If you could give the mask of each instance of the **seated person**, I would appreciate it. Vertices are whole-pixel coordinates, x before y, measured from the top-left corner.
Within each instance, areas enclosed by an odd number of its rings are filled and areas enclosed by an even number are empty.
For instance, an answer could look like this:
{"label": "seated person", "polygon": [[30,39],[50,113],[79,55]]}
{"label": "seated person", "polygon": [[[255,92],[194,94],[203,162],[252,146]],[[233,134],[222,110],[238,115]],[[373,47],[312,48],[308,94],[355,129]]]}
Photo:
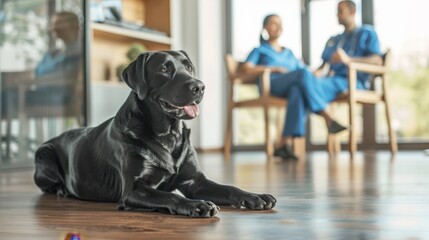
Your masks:
{"label": "seated person", "polygon": [[59,12],[52,17],[49,30],[53,39],[61,39],[64,45],[64,48],[55,48],[47,52],[42,59],[37,65],[35,71],[35,88],[28,92],[26,97],[28,105],[37,105],[41,104],[48,105],[60,105],[68,103],[75,97],[73,89],[76,84],[83,84],[78,81],[79,77],[81,61],[81,48],[79,30],[79,20],[75,13],[68,12]]}
{"label": "seated person", "polygon": [[[274,96],[281,97],[288,99],[286,115],[286,119],[282,134],[282,142],[283,146],[275,150],[274,155],[287,159],[298,159],[293,153],[289,143],[292,138],[304,136],[305,132],[305,124],[307,112],[309,110],[308,101],[315,102],[310,110],[318,113],[324,117],[329,131],[335,133],[344,130],[345,128],[332,119],[325,110],[328,103],[321,99],[317,80],[295,56],[290,49],[280,46],[278,40],[282,32],[281,18],[277,15],[273,14],[265,17],[263,23],[263,29],[268,35],[268,40],[263,39],[262,33],[260,39],[261,46],[256,48],[250,53],[242,67],[243,72],[251,74],[261,74],[268,66],[272,73],[270,77],[270,94]],[[306,81],[302,80],[306,77]]]}
{"label": "seated person", "polygon": [[[84,84],[79,81],[79,77],[81,62],[81,45],[79,39],[79,22],[78,18],[74,13],[68,12],[59,12],[52,17],[49,30],[54,40],[58,38],[64,43],[64,47],[61,49],[56,48],[47,52],[35,68],[33,76],[28,75],[28,80],[30,80],[35,77],[34,81],[23,81],[27,84],[32,84],[28,88],[25,94],[25,98],[26,106],[39,105],[49,106],[56,105],[63,105],[71,101],[75,98],[73,89],[78,84]],[[18,90],[19,82],[7,89],[2,89],[2,115],[15,110],[18,105]]]}
{"label": "seated person", "polygon": [[[54,106],[57,107],[73,106],[77,106],[76,102],[80,103],[77,98],[76,88],[83,86],[82,77],[79,76],[81,67],[81,48],[79,32],[79,21],[76,14],[69,12],[58,12],[51,19],[49,30],[54,44],[58,38],[63,44],[63,48],[56,48],[47,52],[42,59],[37,65],[34,71],[26,71],[14,73],[8,73],[8,83],[6,88],[2,87],[1,96],[1,117],[8,119],[18,118],[20,112],[26,112],[28,118],[39,117],[43,117],[50,114],[44,111]],[[25,100],[20,103],[19,94],[22,90]],[[11,141],[10,133],[8,133],[6,142]],[[21,109],[20,106],[23,102],[26,109]],[[29,122],[20,122],[20,124],[26,124]],[[32,107],[32,111],[29,111],[28,107]],[[65,114],[64,110],[58,114]],[[6,82],[2,80],[2,85]]]}
{"label": "seated person", "polygon": [[[330,38],[326,44],[325,48],[322,54],[323,63],[314,73],[315,76],[322,77],[322,72],[329,67],[329,75],[321,79],[322,86],[328,97],[329,102],[333,100],[341,93],[347,90],[348,86],[348,69],[347,65],[351,62],[355,62],[368,63],[378,65],[382,64],[381,52],[377,35],[371,26],[365,25],[358,27],[355,21],[356,6],[354,2],[349,0],[343,0],[338,3],[338,20],[340,24],[344,26],[344,32]],[[368,88],[369,73],[358,73],[357,78],[357,89],[363,89]]]}

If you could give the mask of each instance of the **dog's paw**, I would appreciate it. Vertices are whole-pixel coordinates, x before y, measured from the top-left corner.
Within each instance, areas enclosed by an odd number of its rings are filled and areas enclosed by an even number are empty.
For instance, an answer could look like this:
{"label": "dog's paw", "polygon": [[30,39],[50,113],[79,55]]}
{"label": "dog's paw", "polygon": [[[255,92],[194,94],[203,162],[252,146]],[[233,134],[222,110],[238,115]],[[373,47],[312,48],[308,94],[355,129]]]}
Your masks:
{"label": "dog's paw", "polygon": [[191,217],[195,217],[206,218],[215,216],[219,211],[221,209],[213,203],[209,201],[199,200],[192,200],[186,205],[188,206],[184,206],[186,212],[185,215],[187,215]]}
{"label": "dog's paw", "polygon": [[233,206],[238,208],[243,207],[254,210],[267,210],[271,209],[275,206],[277,201],[272,195],[268,194],[257,194],[250,193],[243,195],[237,202],[237,203]]}

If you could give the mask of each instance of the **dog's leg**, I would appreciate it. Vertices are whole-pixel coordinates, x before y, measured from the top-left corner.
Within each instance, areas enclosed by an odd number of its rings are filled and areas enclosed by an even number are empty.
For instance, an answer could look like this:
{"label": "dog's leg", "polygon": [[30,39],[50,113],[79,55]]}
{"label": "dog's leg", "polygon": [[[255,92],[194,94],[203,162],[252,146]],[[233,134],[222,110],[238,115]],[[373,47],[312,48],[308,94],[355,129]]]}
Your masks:
{"label": "dog's leg", "polygon": [[178,189],[187,197],[193,199],[201,199],[210,201],[218,205],[231,205],[237,207],[245,207],[249,209],[264,210],[272,209],[276,204],[276,200],[271,194],[257,194],[244,191],[236,187],[218,184],[205,178],[204,174],[198,174],[195,178],[184,181],[179,185]]}
{"label": "dog's leg", "polygon": [[134,209],[136,210],[166,212],[193,217],[213,217],[218,213],[219,209],[215,204],[209,201],[188,199],[173,193],[157,190],[144,185],[137,180],[134,183],[133,189],[122,198],[119,209],[124,210],[130,210]]}
{"label": "dog's leg", "polygon": [[37,151],[35,154],[35,169],[34,180],[37,186],[44,192],[50,192],[55,193],[59,196],[64,197],[70,196],[65,186],[64,181],[64,175],[63,171],[60,166],[57,153],[54,148],[51,144],[43,144]]}

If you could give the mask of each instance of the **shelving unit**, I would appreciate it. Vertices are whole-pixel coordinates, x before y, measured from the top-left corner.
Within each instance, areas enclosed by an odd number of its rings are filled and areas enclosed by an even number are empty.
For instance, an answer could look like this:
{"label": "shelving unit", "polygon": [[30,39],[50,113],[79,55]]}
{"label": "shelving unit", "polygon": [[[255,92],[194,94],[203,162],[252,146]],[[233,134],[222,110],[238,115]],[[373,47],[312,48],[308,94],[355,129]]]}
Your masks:
{"label": "shelving unit", "polygon": [[[170,0],[122,0],[122,16],[124,20],[130,22],[143,22],[144,26],[159,32],[165,33],[165,35],[147,31],[134,30],[102,23],[91,23],[92,38],[91,45],[91,81],[99,83],[110,83],[119,82],[115,72],[117,66],[128,61],[125,55],[131,44],[136,43],[143,44],[147,50],[167,50],[171,49],[172,39],[170,21]],[[117,86],[124,86],[124,84],[120,84]]]}
{"label": "shelving unit", "polygon": [[92,23],[92,30],[94,31],[103,32],[103,33],[116,35],[121,37],[137,39],[138,40],[152,41],[152,42],[164,44],[171,44],[171,39],[170,37],[146,32],[142,31],[139,31],[123,28],[116,26],[112,26],[107,24],[97,23]]}

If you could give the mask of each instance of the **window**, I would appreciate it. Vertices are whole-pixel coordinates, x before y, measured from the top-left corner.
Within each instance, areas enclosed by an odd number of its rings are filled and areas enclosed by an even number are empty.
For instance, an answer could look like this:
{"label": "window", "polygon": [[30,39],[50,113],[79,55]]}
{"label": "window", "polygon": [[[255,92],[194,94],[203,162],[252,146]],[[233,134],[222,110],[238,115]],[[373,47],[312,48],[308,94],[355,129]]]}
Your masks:
{"label": "window", "polygon": [[0,112],[1,139],[0,144],[0,168],[28,165],[32,164],[35,150],[42,143],[63,131],[83,124],[85,120],[84,87],[85,83],[84,74],[84,31],[83,0],[68,1],[64,0],[51,1],[47,0],[7,0],[0,2],[0,94],[1,101]]}
{"label": "window", "polygon": [[[391,67],[389,83],[391,105],[393,118],[393,127],[397,134],[399,142],[429,142],[429,123],[426,112],[429,108],[429,29],[427,25],[429,18],[427,11],[429,7],[429,2],[425,0],[395,1],[381,0],[374,0],[374,7],[375,12],[374,16],[375,28],[378,33],[383,49],[390,48],[392,52]],[[383,142],[387,141],[387,130],[382,105],[376,112],[376,126],[376,138],[378,142]]]}

